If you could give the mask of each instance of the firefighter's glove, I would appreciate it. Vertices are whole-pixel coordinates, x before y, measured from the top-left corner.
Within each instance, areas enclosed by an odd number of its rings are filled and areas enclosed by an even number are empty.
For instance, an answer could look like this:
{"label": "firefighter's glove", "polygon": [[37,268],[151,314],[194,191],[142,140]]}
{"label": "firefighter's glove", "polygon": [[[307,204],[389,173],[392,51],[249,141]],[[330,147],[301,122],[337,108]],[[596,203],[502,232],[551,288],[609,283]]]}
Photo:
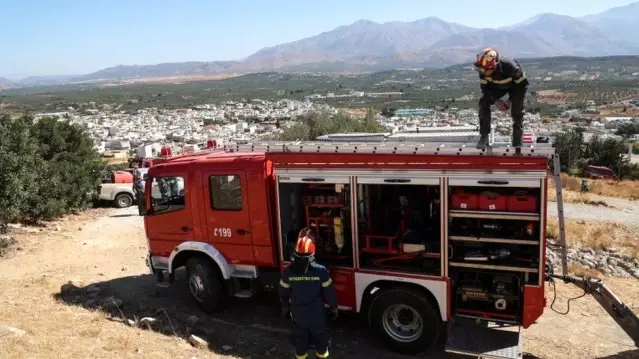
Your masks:
{"label": "firefighter's glove", "polygon": [[338,309],[335,307],[333,308],[329,308],[329,316],[332,321],[337,320],[339,315]]}
{"label": "firefighter's glove", "polygon": [[282,310],[282,314],[285,319],[290,319],[291,315],[291,313],[290,309],[286,308],[283,308]]}
{"label": "firefighter's glove", "polygon": [[495,102],[495,105],[499,111],[503,112],[507,111],[510,107],[510,104],[507,102],[500,99]]}

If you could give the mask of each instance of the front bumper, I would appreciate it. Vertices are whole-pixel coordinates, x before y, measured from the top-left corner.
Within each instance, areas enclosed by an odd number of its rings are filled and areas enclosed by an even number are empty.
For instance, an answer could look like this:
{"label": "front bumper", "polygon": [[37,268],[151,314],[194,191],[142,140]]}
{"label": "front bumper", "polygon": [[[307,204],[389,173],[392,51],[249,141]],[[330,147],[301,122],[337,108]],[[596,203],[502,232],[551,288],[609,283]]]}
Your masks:
{"label": "front bumper", "polygon": [[[146,257],[146,264],[149,269],[151,275],[155,275],[157,279],[156,285],[161,287],[165,287],[174,282],[174,273],[169,273],[168,268],[169,258],[157,256],[153,256],[149,250]],[[168,277],[168,283],[165,282]]]}
{"label": "front bumper", "polygon": [[159,271],[168,271],[169,267],[169,258],[160,256],[153,256],[151,251],[148,251],[146,258],[146,264],[152,274],[156,274]]}

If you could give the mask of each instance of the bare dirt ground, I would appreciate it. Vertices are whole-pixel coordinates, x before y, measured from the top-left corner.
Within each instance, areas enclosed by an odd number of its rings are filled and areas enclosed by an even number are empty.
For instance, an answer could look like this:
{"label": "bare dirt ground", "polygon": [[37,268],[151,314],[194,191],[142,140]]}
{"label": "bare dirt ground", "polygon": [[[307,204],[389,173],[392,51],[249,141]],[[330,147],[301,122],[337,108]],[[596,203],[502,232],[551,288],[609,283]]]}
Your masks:
{"label": "bare dirt ground", "polygon": [[[588,221],[611,221],[621,223],[635,230],[639,233],[639,201],[630,201],[626,199],[589,194],[589,198],[606,203],[606,206],[596,206],[580,203],[569,203],[564,200],[564,217],[570,219],[580,219]],[[557,205],[556,201],[548,201],[548,217],[557,217]],[[565,195],[567,191],[563,191]]]}
{"label": "bare dirt ground", "polygon": [[[234,300],[226,310],[212,315],[205,315],[194,306],[187,293],[186,285],[179,275],[176,285],[169,288],[157,288],[144,263],[146,248],[142,219],[137,216],[136,207],[122,210],[94,210],[51,225],[53,230],[16,235],[18,243],[6,258],[0,259],[0,358],[154,358],[159,356],[177,358],[292,358],[287,322],[280,318],[277,299],[269,295],[247,300]],[[571,303],[569,315],[560,315],[547,308],[537,324],[524,331],[524,348],[528,358],[638,358],[639,352],[628,337],[592,298],[586,297]],[[376,345],[370,337],[366,327],[357,316],[344,313],[333,326],[333,353],[335,358],[399,359],[404,357],[390,353]],[[639,312],[639,282],[635,279],[606,278],[607,282],[635,312]],[[579,289],[558,282],[556,309],[565,311],[567,299],[581,294]],[[159,320],[152,331],[129,325],[121,317],[134,320],[150,316]],[[60,287],[72,279],[96,290],[67,291],[60,296]],[[209,346],[196,349],[184,340],[191,332],[208,340]],[[18,328],[26,332],[21,335],[8,335],[1,330],[3,325]],[[122,302],[117,307],[105,308],[111,296]],[[549,288],[548,305],[553,297],[553,291]],[[434,354],[433,358],[450,358],[442,354]]]}
{"label": "bare dirt ground", "polygon": [[343,109],[344,112],[353,117],[360,118],[365,117],[367,109],[365,108],[351,108],[347,109]]}

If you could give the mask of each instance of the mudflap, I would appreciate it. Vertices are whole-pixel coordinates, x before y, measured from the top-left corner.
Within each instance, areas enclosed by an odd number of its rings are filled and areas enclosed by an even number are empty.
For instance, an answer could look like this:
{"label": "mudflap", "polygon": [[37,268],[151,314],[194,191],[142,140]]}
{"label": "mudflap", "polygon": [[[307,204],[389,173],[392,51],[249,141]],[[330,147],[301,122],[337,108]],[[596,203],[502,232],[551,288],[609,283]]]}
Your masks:
{"label": "mudflap", "polygon": [[454,322],[451,326],[448,335],[448,340],[446,346],[446,352],[465,355],[473,356],[477,358],[506,359],[521,359],[523,354],[519,327],[515,328],[492,328],[485,325],[477,324],[473,319],[459,318],[455,318]]}

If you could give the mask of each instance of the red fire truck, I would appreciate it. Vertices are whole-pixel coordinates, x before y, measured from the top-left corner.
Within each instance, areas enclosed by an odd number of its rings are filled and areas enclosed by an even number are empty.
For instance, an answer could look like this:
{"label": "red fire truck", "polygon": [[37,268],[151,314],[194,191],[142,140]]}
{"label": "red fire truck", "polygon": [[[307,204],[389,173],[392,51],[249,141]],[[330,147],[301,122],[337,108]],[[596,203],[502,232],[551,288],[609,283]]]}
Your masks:
{"label": "red fire truck", "polygon": [[[248,298],[264,288],[275,288],[301,228],[311,228],[317,243],[316,259],[330,270],[341,310],[363,313],[373,335],[396,352],[417,353],[432,347],[444,335],[448,335],[447,352],[507,358],[521,358],[520,328],[529,328],[542,315],[545,306],[546,198],[548,160],[554,152],[548,143],[522,148],[518,154],[509,147],[479,150],[461,145],[401,144],[262,143],[238,145],[181,156],[149,168],[146,190],[144,220],[149,249],[147,264],[160,283],[173,283],[176,270],[185,266],[190,294],[204,311],[219,309],[231,297]],[[477,326],[477,322],[498,324],[515,330]],[[184,182],[183,191],[170,183]],[[159,183],[164,191],[150,191]]]}

